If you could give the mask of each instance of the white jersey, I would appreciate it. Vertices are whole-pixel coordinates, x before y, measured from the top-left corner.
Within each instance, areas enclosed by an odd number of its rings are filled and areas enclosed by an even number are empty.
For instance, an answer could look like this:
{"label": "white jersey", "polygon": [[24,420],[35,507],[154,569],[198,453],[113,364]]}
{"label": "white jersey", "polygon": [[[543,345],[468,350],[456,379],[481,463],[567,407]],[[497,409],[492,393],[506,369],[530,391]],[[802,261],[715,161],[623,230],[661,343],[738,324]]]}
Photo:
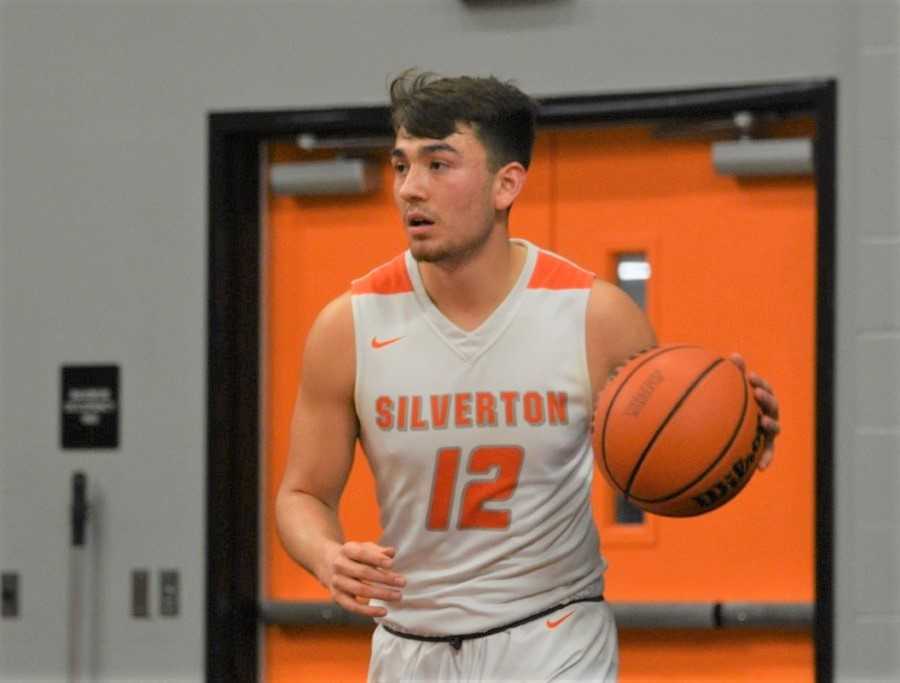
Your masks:
{"label": "white jersey", "polygon": [[594,467],[590,433],[592,394],[585,347],[586,306],[594,275],[558,256],[521,241],[527,250],[526,262],[515,286],[498,308],[475,330],[467,333],[452,323],[434,306],[424,288],[415,260],[408,251],[352,283],[357,368],[355,398],[363,446],[376,479],[383,534],[380,544],[397,548],[394,570],[407,577],[402,602],[385,604],[389,614],[380,621],[396,630],[423,635],[451,635],[478,632],[504,625],[568,600],[602,593],[605,566],[589,502]]}

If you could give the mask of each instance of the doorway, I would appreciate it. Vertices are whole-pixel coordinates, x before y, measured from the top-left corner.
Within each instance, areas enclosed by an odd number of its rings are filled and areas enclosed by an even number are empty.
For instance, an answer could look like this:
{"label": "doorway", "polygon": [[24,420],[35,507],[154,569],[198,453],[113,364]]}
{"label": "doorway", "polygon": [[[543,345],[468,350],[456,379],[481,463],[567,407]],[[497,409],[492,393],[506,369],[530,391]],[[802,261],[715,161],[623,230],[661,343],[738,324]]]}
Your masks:
{"label": "doorway", "polygon": [[[750,490],[731,506],[676,532],[662,518],[630,518],[619,511],[602,484],[595,486],[595,509],[611,570],[608,583],[624,587],[610,600],[681,601],[718,610],[745,603],[787,604],[815,599],[815,668],[817,680],[831,680],[830,422],[833,320],[829,294],[833,286],[834,154],[834,85],[828,82],[785,85],[593,98],[558,98],[541,102],[541,132],[528,191],[513,213],[513,233],[559,252],[628,287],[642,286],[643,302],[662,342],[690,339],[720,351],[741,350],[768,377],[789,377],[800,394],[795,403],[809,407],[794,433],[806,435],[795,443],[779,442],[780,458],[797,467],[785,491],[775,491],[785,480],[763,475],[754,484],[767,490],[754,497]],[[350,281],[402,249],[402,233],[393,226],[391,204],[381,195],[342,201],[339,217],[330,199],[300,202],[268,196],[263,185],[267,162],[305,157],[294,143],[297,135],[385,137],[389,132],[384,108],[287,113],[213,114],[210,120],[210,223],[209,562],[208,677],[257,681],[259,654],[293,637],[283,629],[268,637],[258,618],[326,624],[341,622],[310,579],[279,557],[265,512],[278,476],[277,452],[283,452],[285,396],[292,400],[303,334],[320,306]],[[708,144],[692,139],[661,139],[662,123],[683,125],[729,117],[737,110],[777,116],[781,126],[799,125],[815,136],[815,178],[770,182],[710,177]],[[788,571],[771,570],[784,581],[762,587],[739,569],[743,561],[722,545],[747,518],[779,520],[784,511],[766,504],[772,498],[793,500],[792,536],[776,536],[781,548],[758,548],[758,554],[776,558]],[[787,284],[804,311],[773,305],[777,290],[759,295],[760,262]],[[771,320],[773,313],[780,328],[801,325],[787,352],[763,326],[746,325],[747,320]],[[696,578],[697,557],[719,550],[733,566]],[[354,501],[371,499],[372,481],[363,468],[351,476]],[[313,637],[320,646],[332,637],[366,638],[319,629]],[[682,567],[660,582],[653,565]],[[646,277],[623,281],[623,265]],[[373,515],[367,512],[350,524],[371,525]],[[614,571],[641,578],[631,584],[615,577]],[[291,313],[291,291],[304,302]],[[807,368],[798,378],[790,372],[799,362]],[[632,645],[644,648],[639,630]],[[341,241],[355,248],[335,251]],[[788,450],[806,454],[793,459]]]}

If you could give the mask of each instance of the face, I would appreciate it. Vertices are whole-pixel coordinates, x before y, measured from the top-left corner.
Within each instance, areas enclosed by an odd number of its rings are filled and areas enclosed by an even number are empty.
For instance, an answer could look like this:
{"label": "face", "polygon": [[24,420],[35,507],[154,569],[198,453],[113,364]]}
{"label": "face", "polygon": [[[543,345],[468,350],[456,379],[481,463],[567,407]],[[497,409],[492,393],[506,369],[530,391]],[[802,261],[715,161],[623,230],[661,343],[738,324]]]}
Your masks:
{"label": "face", "polygon": [[398,132],[391,157],[394,171],[394,196],[409,238],[410,251],[417,261],[446,262],[461,261],[478,250],[489,238],[493,230],[497,211],[497,174],[490,170],[486,151],[470,126],[460,126],[456,132],[443,139],[414,138],[401,128]]}

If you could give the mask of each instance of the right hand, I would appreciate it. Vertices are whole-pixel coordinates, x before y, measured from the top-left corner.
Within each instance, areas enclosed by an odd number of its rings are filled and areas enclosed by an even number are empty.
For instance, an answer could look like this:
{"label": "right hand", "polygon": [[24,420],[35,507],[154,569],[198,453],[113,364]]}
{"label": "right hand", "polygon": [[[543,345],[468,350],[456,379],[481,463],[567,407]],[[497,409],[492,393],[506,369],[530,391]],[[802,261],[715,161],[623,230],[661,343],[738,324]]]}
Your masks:
{"label": "right hand", "polygon": [[370,542],[348,542],[341,545],[335,545],[328,554],[323,582],[330,591],[334,601],[348,611],[372,617],[384,617],[387,613],[386,608],[370,606],[368,601],[373,598],[391,602],[398,601],[403,597],[399,589],[405,585],[405,577],[390,570],[396,552],[394,548],[380,546]]}

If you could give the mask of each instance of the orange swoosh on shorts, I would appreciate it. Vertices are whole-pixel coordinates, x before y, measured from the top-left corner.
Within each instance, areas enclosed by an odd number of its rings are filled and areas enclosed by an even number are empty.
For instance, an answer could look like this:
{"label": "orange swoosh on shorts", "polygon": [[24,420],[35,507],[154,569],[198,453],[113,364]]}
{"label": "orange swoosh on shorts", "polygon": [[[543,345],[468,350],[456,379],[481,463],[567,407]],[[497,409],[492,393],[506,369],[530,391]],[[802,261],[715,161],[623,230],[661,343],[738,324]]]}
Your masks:
{"label": "orange swoosh on shorts", "polygon": [[371,343],[372,348],[377,349],[387,346],[403,339],[402,335],[401,337],[380,341],[374,337],[372,338]]}
{"label": "orange swoosh on shorts", "polygon": [[553,621],[548,619],[546,622],[546,626],[550,629],[554,629],[557,627],[574,614],[575,610],[573,610],[557,620]]}

